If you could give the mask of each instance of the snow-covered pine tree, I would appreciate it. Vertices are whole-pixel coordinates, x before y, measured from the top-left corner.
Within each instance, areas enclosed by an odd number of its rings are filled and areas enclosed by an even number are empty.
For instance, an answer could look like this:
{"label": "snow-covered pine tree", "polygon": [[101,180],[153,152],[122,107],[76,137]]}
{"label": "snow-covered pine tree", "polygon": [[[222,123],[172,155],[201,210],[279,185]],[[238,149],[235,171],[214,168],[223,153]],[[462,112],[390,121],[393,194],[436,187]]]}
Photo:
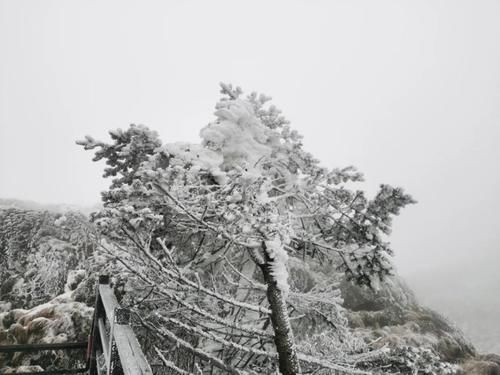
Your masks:
{"label": "snow-covered pine tree", "polygon": [[47,301],[64,292],[64,288],[69,272],[75,269],[85,268],[93,252],[94,238],[93,230],[86,217],[79,213],[68,211],[63,214],[46,211],[27,210],[15,208],[0,209],[0,301],[10,301],[14,307],[20,307],[29,308]]}
{"label": "snow-covered pine tree", "polygon": [[[332,294],[300,293],[289,288],[289,261],[334,264],[355,283],[375,288],[392,270],[387,256],[392,252],[384,237],[390,232],[392,218],[406,205],[415,201],[401,189],[383,185],[374,199],[369,200],[363,191],[349,189],[347,185],[362,181],[362,175],[353,168],[327,169],[302,148],[301,137],[275,107],[266,105],[270,98],[253,93],[243,99],[241,89],[222,84],[222,98],[216,105],[216,120],[201,130],[202,144],[173,143],[161,144],[156,134],[145,127],[132,126],[127,130],[110,132],[114,143],[97,142],[90,137],[77,143],[88,149],[96,149],[94,160],[104,159],[108,165],[104,176],[114,176],[110,189],[103,194],[104,209],[93,218],[110,240],[104,247],[139,280],[151,287],[149,294],[156,301],[168,299],[199,318],[183,320],[170,317],[168,310],[149,309],[151,319],[142,323],[185,348],[206,363],[231,373],[246,373],[253,367],[260,374],[277,358],[280,373],[288,375],[301,373],[301,367],[336,369],[342,368],[330,359],[316,358],[297,351],[288,309],[315,310],[330,322],[336,303]],[[210,340],[217,344],[217,355],[210,354],[211,347],[202,346],[192,337]],[[164,357],[164,352],[156,348],[164,363],[175,368],[182,365]],[[189,333],[191,340],[184,340],[174,333],[174,328]],[[274,341],[276,355],[268,350],[269,337]],[[243,353],[237,361],[227,353]],[[266,330],[270,323],[273,329],[272,335]],[[264,291],[267,298],[262,299],[258,293]],[[245,318],[255,323],[244,324]]]}

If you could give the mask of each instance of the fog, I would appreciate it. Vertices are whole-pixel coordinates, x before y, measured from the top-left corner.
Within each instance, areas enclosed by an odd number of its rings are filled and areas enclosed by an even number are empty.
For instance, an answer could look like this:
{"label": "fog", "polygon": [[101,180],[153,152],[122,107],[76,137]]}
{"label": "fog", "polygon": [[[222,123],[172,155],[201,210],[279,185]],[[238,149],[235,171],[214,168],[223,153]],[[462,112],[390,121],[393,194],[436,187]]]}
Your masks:
{"label": "fog", "polygon": [[396,265],[423,302],[439,309],[457,322],[483,351],[499,351],[500,331],[493,317],[500,317],[500,277],[495,269],[500,263],[499,185],[500,97],[500,3],[496,1],[275,1],[271,2],[199,1],[0,1],[0,197],[26,199],[44,203],[94,204],[107,184],[101,177],[103,165],[91,162],[91,156],[73,142],[87,134],[106,139],[108,130],[140,122],[158,131],[164,141],[198,141],[198,130],[211,120],[220,81],[231,82],[250,92],[254,90],[270,95],[304,137],[304,146],[329,167],[354,165],[365,173],[367,187],[372,193],[380,182],[402,186],[420,202],[406,209],[396,220],[392,237]]}

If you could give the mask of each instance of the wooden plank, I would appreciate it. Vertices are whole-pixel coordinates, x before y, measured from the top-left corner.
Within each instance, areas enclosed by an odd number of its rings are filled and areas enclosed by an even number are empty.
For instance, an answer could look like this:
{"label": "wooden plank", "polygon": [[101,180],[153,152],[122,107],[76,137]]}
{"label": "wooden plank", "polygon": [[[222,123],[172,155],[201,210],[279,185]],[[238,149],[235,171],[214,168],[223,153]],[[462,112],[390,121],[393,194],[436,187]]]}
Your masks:
{"label": "wooden plank", "polygon": [[109,345],[105,350],[106,350],[106,375],[110,375],[111,373],[112,362],[117,360],[115,359],[117,358],[113,358],[113,353],[112,351],[115,338],[114,337],[114,330],[115,320],[114,320],[110,322]]}
{"label": "wooden plank", "polygon": [[102,283],[99,287],[99,292],[102,303],[104,307],[105,313],[107,318],[110,323],[114,321],[114,312],[115,308],[120,307],[113,291],[110,286]]}
{"label": "wooden plank", "polygon": [[[108,284],[109,280],[100,279],[98,289],[100,299],[104,308],[105,315],[110,324],[111,329],[109,337],[102,338],[103,333],[105,337],[105,325],[102,318],[98,320],[98,326],[101,336],[101,341],[106,359],[106,363],[110,368],[111,354],[111,349],[114,341],[118,353],[120,362],[124,375],[153,375],[152,371],[149,365],[137,339],[131,327],[127,324],[118,324],[128,322],[129,318],[129,312],[125,309],[121,309],[112,289]],[[117,315],[115,320],[115,310],[118,310]]]}
{"label": "wooden plank", "polygon": [[109,339],[106,333],[105,323],[104,322],[103,318],[99,318],[98,321],[99,332],[103,351],[106,361],[107,364],[108,360],[108,349],[110,344],[109,343]]}
{"label": "wooden plank", "polygon": [[149,365],[137,339],[132,329],[129,325],[119,324],[115,323],[113,333],[114,339],[116,344],[123,370],[125,375],[152,375],[152,371]]}
{"label": "wooden plank", "polygon": [[[100,375],[104,375],[103,371],[101,370],[103,370],[99,365],[99,363],[97,363],[97,374]],[[99,352],[101,351],[96,351],[97,358],[98,357],[103,353]]]}
{"label": "wooden plank", "polygon": [[99,292],[97,288],[96,293],[96,297],[95,301],[91,333],[90,340],[90,344],[88,350],[90,350],[90,353],[87,353],[89,360],[88,359],[89,370],[88,375],[98,375],[97,372],[96,351],[98,347],[98,341],[99,343],[97,331],[99,330],[98,325],[98,319],[99,313],[103,306],[98,302],[100,301]]}

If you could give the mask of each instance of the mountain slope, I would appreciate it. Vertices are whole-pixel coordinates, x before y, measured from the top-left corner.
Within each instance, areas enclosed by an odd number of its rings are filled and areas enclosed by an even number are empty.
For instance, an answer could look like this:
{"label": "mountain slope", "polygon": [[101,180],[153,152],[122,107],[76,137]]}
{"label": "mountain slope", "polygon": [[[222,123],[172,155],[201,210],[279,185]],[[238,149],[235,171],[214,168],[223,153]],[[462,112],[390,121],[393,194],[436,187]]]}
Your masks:
{"label": "mountain slope", "polygon": [[[70,211],[66,213],[10,208],[0,208],[0,344],[9,344],[35,342],[56,342],[81,339],[88,333],[93,297],[94,276],[103,269],[92,239],[92,227],[84,215]],[[460,367],[452,364],[460,364],[471,374],[495,373],[497,356],[480,356],[459,329],[438,313],[421,305],[406,284],[399,278],[394,278],[377,292],[356,286],[344,280],[338,284],[351,336],[359,338],[370,348],[383,355],[359,363],[369,369],[375,367],[385,369],[385,373],[413,374],[416,368],[419,374],[448,373],[458,373]],[[39,365],[45,368],[58,365],[55,358],[23,356],[14,358],[3,358],[0,362],[14,366],[27,365]],[[297,277],[297,270],[290,270],[297,288],[302,276],[304,289],[311,288],[307,284],[312,282],[307,273]],[[307,335],[311,328],[297,323],[294,327],[299,335]],[[67,363],[75,358],[66,358]]]}

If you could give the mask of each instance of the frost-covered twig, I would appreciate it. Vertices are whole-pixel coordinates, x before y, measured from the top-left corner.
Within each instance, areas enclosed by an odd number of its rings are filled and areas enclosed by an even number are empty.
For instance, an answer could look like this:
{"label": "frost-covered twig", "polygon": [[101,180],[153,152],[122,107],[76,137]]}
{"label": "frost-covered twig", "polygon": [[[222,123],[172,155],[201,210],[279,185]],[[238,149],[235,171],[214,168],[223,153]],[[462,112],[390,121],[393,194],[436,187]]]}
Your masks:
{"label": "frost-covered twig", "polygon": [[[202,292],[222,301],[238,307],[269,315],[271,311],[263,307],[241,302],[212,291],[188,279],[181,274],[177,274],[167,269],[154,257],[150,253],[146,255],[157,264],[163,272],[179,282],[183,283],[191,288]],[[128,264],[122,259],[111,252],[111,251],[101,244],[100,246],[109,254],[113,256],[113,258],[117,260],[121,263],[130,271],[139,277],[144,281],[150,285],[157,285],[158,289],[157,293],[166,297],[174,299],[173,294],[169,293],[166,289],[162,288],[158,284],[154,282],[145,275],[139,272]]]}
{"label": "frost-covered twig", "polygon": [[211,332],[206,332],[199,328],[185,324],[176,319],[172,318],[168,318],[161,315],[155,312],[155,316],[156,316],[165,321],[172,323],[185,330],[195,334],[206,338],[219,343],[225,346],[231,347],[239,351],[245,352],[274,359],[277,359],[278,357],[277,353],[270,352],[246,347],[238,344],[232,341],[226,340],[217,336]]}
{"label": "frost-covered twig", "polygon": [[176,345],[181,346],[196,356],[211,363],[215,366],[234,375],[245,375],[249,373],[229,366],[219,359],[204,351],[198,348],[194,348],[191,344],[183,340],[170,331],[164,328],[156,329],[148,325],[149,328],[159,332],[160,335],[169,339],[175,343]]}
{"label": "frost-covered twig", "polygon": [[257,241],[252,243],[239,241],[234,238],[227,231],[214,227],[202,219],[197,217],[188,210],[183,203],[182,203],[170,194],[164,187],[159,184],[154,184],[158,189],[170,199],[174,202],[175,205],[179,207],[183,211],[192,219],[205,227],[215,233],[220,235],[230,241],[234,243],[247,249],[256,248],[261,248],[261,243]]}
{"label": "frost-covered twig", "polygon": [[246,276],[237,269],[229,260],[225,255],[224,259],[230,267],[234,272],[253,286],[254,288],[262,290],[267,290],[267,287],[263,284],[258,283],[251,279]]}
{"label": "frost-covered twig", "polygon": [[164,292],[167,294],[174,300],[183,306],[196,313],[206,318],[224,326],[242,331],[253,335],[267,337],[273,337],[273,335],[264,331],[252,328],[249,328],[241,326],[211,314],[204,310],[194,305],[192,305],[186,302],[181,298],[175,295],[168,292]]}
{"label": "frost-covered twig", "polygon": [[371,361],[387,356],[388,352],[390,351],[388,347],[384,346],[378,349],[358,354],[349,355],[345,357],[346,362],[354,364],[366,362]]}
{"label": "frost-covered twig", "polygon": [[340,365],[331,362],[327,360],[321,359],[308,355],[302,353],[298,353],[298,357],[300,361],[307,363],[316,365],[324,368],[342,372],[345,374],[368,375],[371,375],[372,373],[366,371]]}
{"label": "frost-covered twig", "polygon": [[[164,273],[173,278],[183,283],[188,286],[222,301],[250,310],[262,313],[269,314],[271,313],[270,310],[265,308],[261,306],[256,306],[229,298],[218,293],[210,290],[188,279],[181,274],[176,275],[175,273],[169,270],[157,259],[149,253],[149,254],[146,253],[149,259],[156,263]],[[160,245],[164,246],[165,245],[160,242]]]}
{"label": "frost-covered twig", "polygon": [[[133,241],[136,245],[143,253],[147,258],[158,266],[159,270],[173,279],[190,287],[213,297],[222,301],[239,307],[258,312],[266,314],[271,314],[270,310],[265,308],[261,306],[256,306],[246,303],[238,301],[220,294],[216,292],[210,290],[202,286],[198,283],[193,282],[180,273],[174,272],[166,268],[164,264],[151,254],[151,252],[143,247],[143,246],[136,241]],[[167,248],[164,243],[160,241],[159,244],[163,247]]]}
{"label": "frost-covered twig", "polygon": [[159,349],[155,346],[154,348],[157,354],[165,366],[173,370],[180,375],[196,375],[192,373],[179,368],[172,362],[166,359]]}

